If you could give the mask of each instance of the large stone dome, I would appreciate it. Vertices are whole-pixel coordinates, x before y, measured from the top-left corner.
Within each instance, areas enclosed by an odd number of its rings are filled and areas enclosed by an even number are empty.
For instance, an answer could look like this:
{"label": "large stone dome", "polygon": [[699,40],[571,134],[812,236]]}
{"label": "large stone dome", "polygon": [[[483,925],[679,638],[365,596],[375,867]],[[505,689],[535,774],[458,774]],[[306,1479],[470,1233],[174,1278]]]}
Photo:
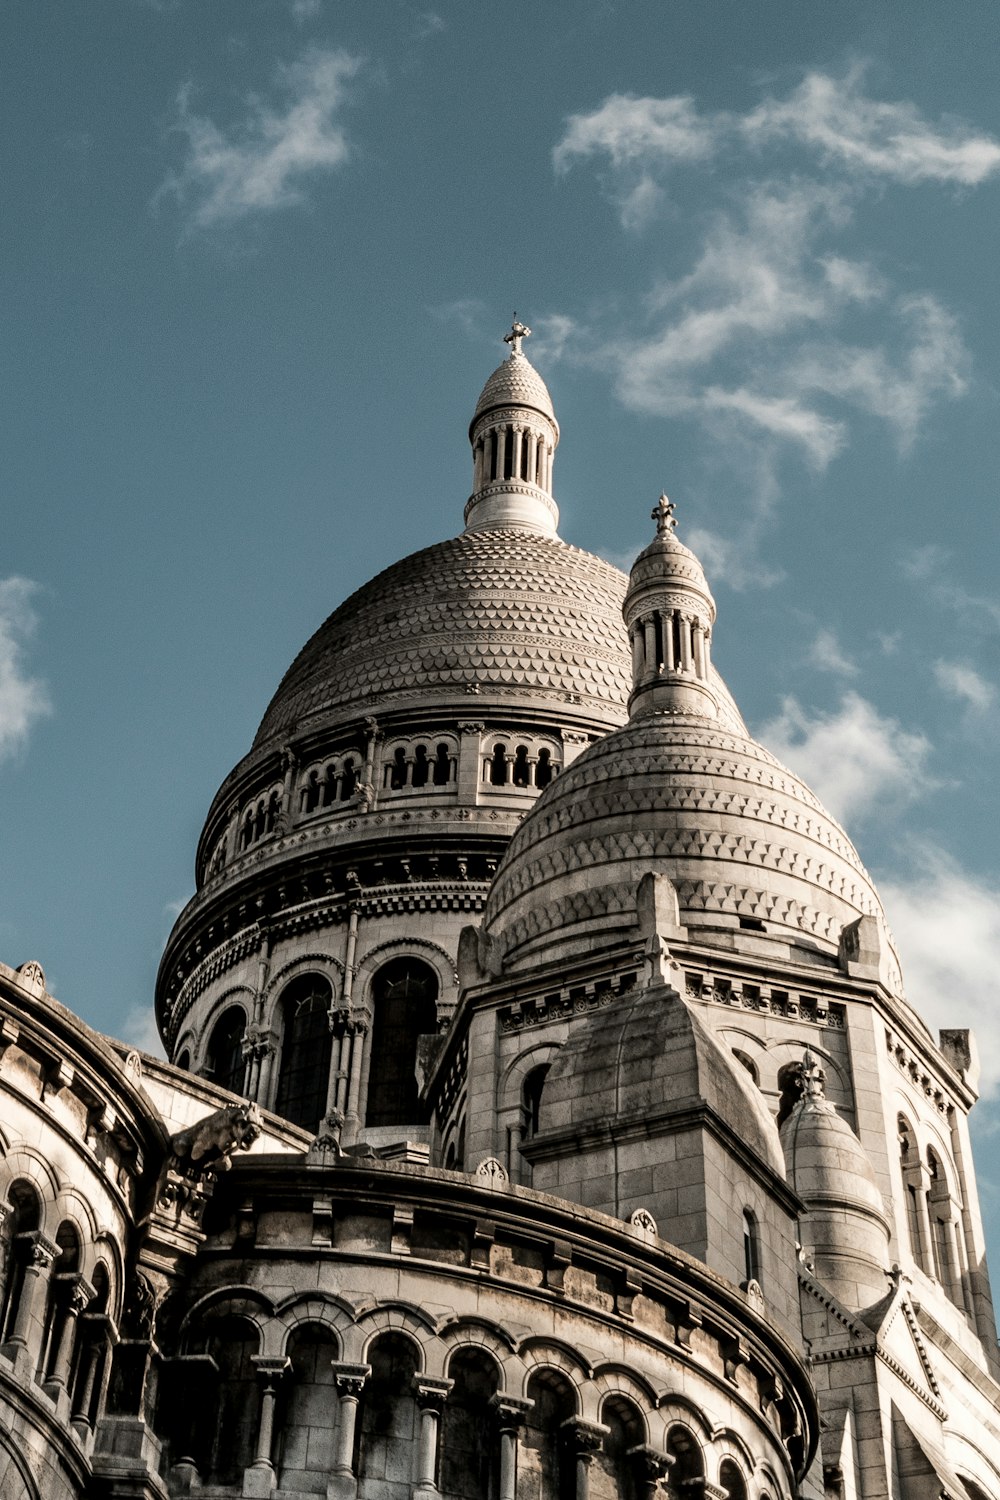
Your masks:
{"label": "large stone dome", "polygon": [[425,701],[496,692],[590,704],[611,724],[621,722],[631,673],[620,612],[627,579],[612,564],[560,540],[513,528],[468,532],[407,557],[375,577],[335,610],[307,643],[285,675],[262,720],[254,745],[289,734],[310,719],[411,700]]}
{"label": "large stone dome", "polygon": [[[548,788],[513,837],[489,896],[483,925],[501,943],[506,963],[516,966],[561,928],[563,937],[628,926],[634,919],[637,883],[649,871],[668,875],[678,892],[681,921],[697,936],[742,926],[808,951],[837,957],[842,929],[863,914],[875,916],[888,945],[887,927],[877,893],[847,835],[802,782],[750,736],[695,713],[663,713],[637,718],[591,747]],[[894,989],[901,988],[894,954],[890,971]]]}

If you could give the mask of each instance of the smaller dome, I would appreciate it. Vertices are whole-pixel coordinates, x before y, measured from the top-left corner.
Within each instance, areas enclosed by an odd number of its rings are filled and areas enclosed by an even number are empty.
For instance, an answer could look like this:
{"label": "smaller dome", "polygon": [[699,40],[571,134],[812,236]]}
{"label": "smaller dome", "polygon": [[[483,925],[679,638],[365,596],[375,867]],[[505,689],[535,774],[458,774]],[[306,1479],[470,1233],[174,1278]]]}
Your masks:
{"label": "smaller dome", "polygon": [[885,1208],[872,1163],[860,1140],[823,1091],[824,1070],[817,1065],[812,1053],[806,1052],[802,1065],[803,1094],[780,1127],[780,1134],[789,1185],[809,1207],[830,1203],[845,1204],[884,1217]]}
{"label": "smaller dome", "polygon": [[545,383],[527,358],[519,352],[513,352],[487,379],[477,403],[470,431],[481,416],[493,409],[504,406],[530,407],[540,412],[556,425],[553,403]]}

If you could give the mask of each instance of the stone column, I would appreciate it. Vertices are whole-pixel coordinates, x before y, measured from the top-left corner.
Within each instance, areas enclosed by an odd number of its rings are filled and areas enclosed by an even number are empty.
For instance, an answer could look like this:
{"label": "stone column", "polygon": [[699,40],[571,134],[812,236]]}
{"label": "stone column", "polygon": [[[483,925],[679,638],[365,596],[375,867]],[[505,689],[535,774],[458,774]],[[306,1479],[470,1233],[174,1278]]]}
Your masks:
{"label": "stone column", "polygon": [[589,1500],[589,1472],[595,1452],[599,1451],[609,1430],[605,1426],[573,1417],[562,1423],[562,1429],[575,1462],[576,1486],[575,1495],[577,1500]]}
{"label": "stone column", "polygon": [[699,622],[695,621],[692,626],[692,633],[695,670],[696,676],[700,679],[706,678],[704,641],[702,628]]}
{"label": "stone column", "polygon": [[98,1370],[103,1358],[104,1366],[102,1383],[106,1383],[109,1362],[108,1357],[112,1331],[110,1319],[105,1313],[85,1314],[81,1320],[87,1330],[81,1364],[81,1371],[71,1418],[73,1426],[83,1435],[91,1430],[90,1412],[93,1402]]}
{"label": "stone column", "polygon": [[[6,1346],[14,1351],[15,1362],[21,1365],[26,1359],[25,1353],[33,1344],[33,1323],[40,1333],[41,1321],[36,1310],[40,1299],[44,1297],[52,1267],[59,1253],[58,1247],[39,1232],[33,1232],[23,1237],[19,1236],[14,1241],[18,1258],[24,1257],[19,1299],[12,1328],[6,1339]],[[40,1347],[35,1346],[35,1354],[40,1353]]]}
{"label": "stone column", "polygon": [[282,1377],[291,1367],[288,1357],[253,1356],[252,1360],[261,1384],[261,1402],[256,1446],[254,1460],[244,1473],[243,1497],[268,1497],[276,1486],[276,1475],[272,1457],[275,1408],[278,1386]]}
{"label": "stone column", "polygon": [[54,1400],[67,1391],[77,1328],[78,1318],[96,1294],[94,1288],[81,1276],[73,1274],[60,1289],[61,1294],[58,1326],[51,1366],[51,1373],[42,1386]]}
{"label": "stone column", "polygon": [[369,1028],[367,1017],[356,1011],[351,1018],[352,1038],[350,1072],[346,1124],[355,1136],[361,1126],[360,1114],[361,1098],[366,1079],[368,1056],[368,1047],[367,1040]]}
{"label": "stone column", "polygon": [[665,671],[675,671],[679,665],[676,659],[674,640],[674,621],[677,617],[676,612],[672,611],[662,616],[662,624],[664,643],[664,659]]}
{"label": "stone column", "polygon": [[533,485],[537,485],[537,463],[539,438],[537,433],[529,430],[528,439],[528,481]]}
{"label": "stone column", "polygon": [[661,1451],[648,1445],[640,1445],[628,1451],[627,1458],[633,1466],[637,1481],[637,1490],[638,1500],[656,1500],[661,1493],[660,1482],[666,1480],[674,1458]]}
{"label": "stone column", "polygon": [[437,1482],[440,1423],[443,1406],[454,1382],[447,1379],[436,1379],[417,1375],[414,1379],[414,1388],[420,1413],[420,1429],[414,1492],[414,1500],[431,1500],[439,1494]]}
{"label": "stone column", "polygon": [[499,1437],[499,1487],[498,1500],[516,1500],[518,1434],[534,1403],[498,1393],[493,1396],[491,1404],[495,1415]]}
{"label": "stone column", "polygon": [[691,634],[692,630],[692,617],[688,615],[679,615],[680,627],[681,667],[685,672],[690,672],[692,667]]}
{"label": "stone column", "polygon": [[339,1404],[332,1470],[332,1477],[341,1482],[335,1487],[331,1484],[330,1495],[347,1496],[356,1493],[356,1482],[353,1470],[353,1460],[358,1406],[364,1386],[371,1373],[371,1367],[367,1365],[354,1365],[333,1361],[332,1366]]}
{"label": "stone column", "polygon": [[643,632],[644,655],[643,674],[643,681],[656,674],[659,665],[656,641],[655,620],[650,616],[641,621],[641,628]]}

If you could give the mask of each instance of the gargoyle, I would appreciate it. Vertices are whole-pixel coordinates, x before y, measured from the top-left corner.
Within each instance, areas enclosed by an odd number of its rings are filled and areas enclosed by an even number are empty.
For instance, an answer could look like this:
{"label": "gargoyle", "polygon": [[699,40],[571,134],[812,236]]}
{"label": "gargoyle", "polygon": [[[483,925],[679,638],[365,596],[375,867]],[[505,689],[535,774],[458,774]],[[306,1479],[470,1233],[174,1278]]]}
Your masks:
{"label": "gargoyle", "polygon": [[248,1150],[262,1132],[262,1119],[257,1104],[250,1100],[237,1105],[224,1106],[173,1137],[171,1143],[174,1169],[183,1174],[200,1176],[204,1174],[215,1176],[231,1169],[233,1152]]}

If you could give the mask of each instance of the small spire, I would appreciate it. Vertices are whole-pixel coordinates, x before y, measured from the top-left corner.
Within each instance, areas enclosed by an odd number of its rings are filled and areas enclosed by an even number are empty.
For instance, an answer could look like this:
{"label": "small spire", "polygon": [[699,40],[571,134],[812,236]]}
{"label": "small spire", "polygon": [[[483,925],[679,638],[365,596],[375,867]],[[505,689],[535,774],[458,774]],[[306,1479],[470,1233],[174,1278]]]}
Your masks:
{"label": "small spire", "polygon": [[530,328],[518,321],[517,315],[515,310],[511,330],[504,337],[504,342],[512,346],[512,355],[521,355],[521,341],[532,334]]}
{"label": "small spire", "polygon": [[799,1073],[802,1090],[802,1097],[821,1098],[825,1097],[825,1071],[812,1051],[807,1048],[804,1052],[800,1066]]}
{"label": "small spire", "polygon": [[651,511],[651,518],[657,522],[657,536],[661,537],[666,536],[676,529],[675,505],[664,493],[660,494],[656,507]]}

